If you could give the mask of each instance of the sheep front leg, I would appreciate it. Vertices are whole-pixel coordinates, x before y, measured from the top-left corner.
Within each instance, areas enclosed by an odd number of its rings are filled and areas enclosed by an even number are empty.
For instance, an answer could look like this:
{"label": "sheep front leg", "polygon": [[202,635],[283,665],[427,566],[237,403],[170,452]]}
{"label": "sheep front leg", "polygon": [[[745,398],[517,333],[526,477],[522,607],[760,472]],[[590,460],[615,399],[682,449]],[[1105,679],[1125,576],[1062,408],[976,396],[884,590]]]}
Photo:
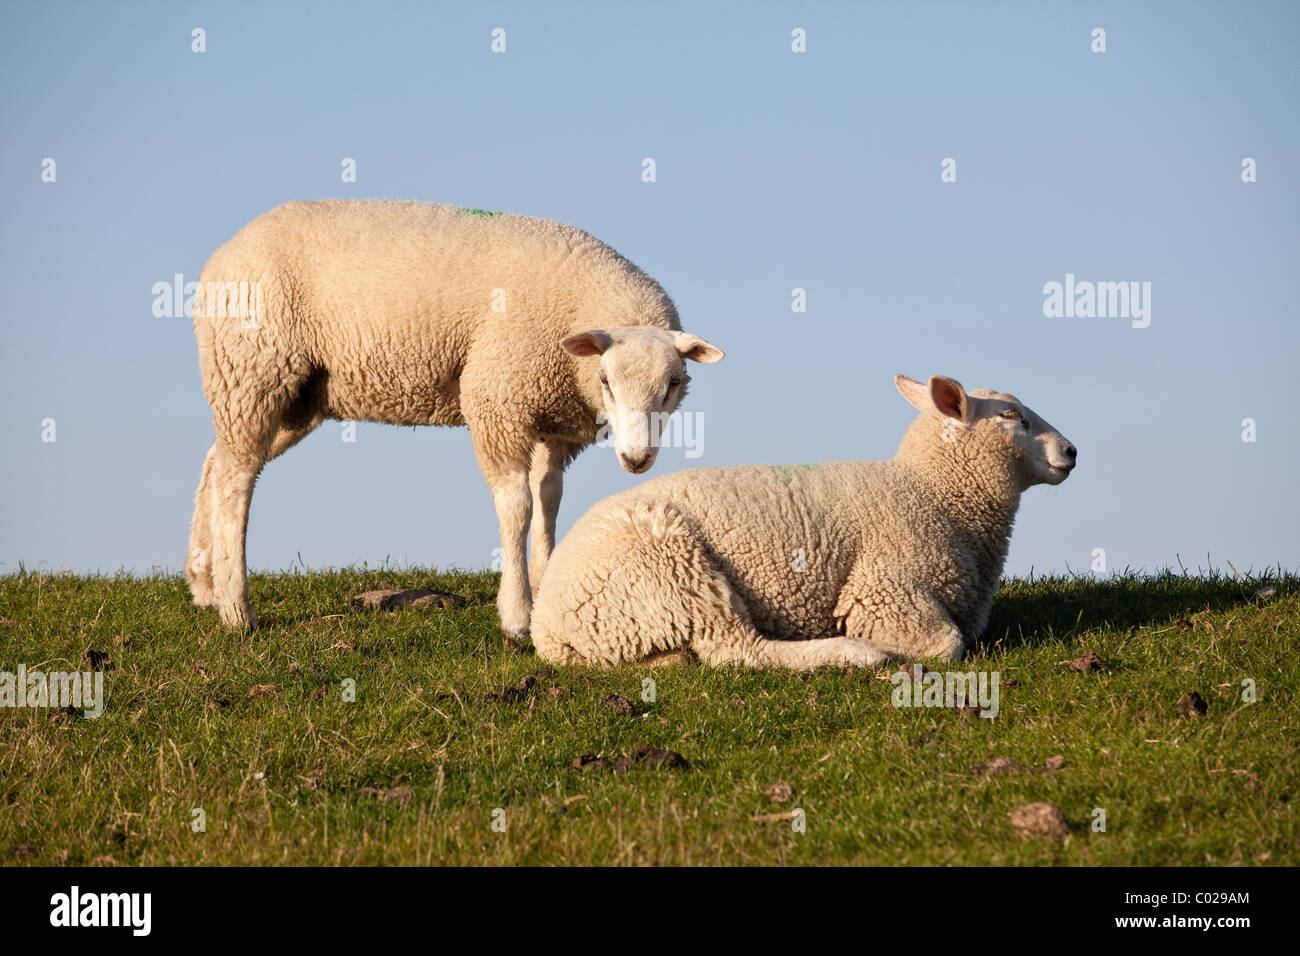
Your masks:
{"label": "sheep front leg", "polygon": [[554,546],[556,520],[562,494],[563,472],[565,460],[563,451],[555,441],[543,441],[535,445],[529,478],[533,506],[531,536],[531,553],[528,578],[531,589],[535,596]]}
{"label": "sheep front leg", "polygon": [[497,600],[499,616],[503,630],[513,638],[527,635],[531,610],[531,596],[527,567],[526,542],[529,524],[532,514],[532,503],[528,470],[522,466],[515,470],[496,473],[489,481],[498,517],[502,552],[501,581]]}

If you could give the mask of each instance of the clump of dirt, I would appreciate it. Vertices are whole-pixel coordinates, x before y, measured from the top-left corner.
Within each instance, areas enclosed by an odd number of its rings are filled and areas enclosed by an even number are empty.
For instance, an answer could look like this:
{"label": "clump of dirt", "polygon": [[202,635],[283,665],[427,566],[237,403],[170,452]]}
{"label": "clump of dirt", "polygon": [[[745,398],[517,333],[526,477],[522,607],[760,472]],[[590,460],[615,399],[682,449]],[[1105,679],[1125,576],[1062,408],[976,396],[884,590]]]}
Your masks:
{"label": "clump of dirt", "polygon": [[572,765],[574,768],[590,770],[602,770],[607,769],[612,765],[608,759],[597,757],[592,751],[585,751],[573,760]]}
{"label": "clump of dirt", "polygon": [[629,715],[634,715],[638,713],[638,708],[631,701],[626,698],[616,694],[610,694],[605,696],[601,699],[601,703],[620,714]]}
{"label": "clump of dirt", "polygon": [[642,744],[635,749],[632,755],[633,760],[657,768],[684,768],[688,766],[687,761],[680,753],[673,751],[654,747],[648,744]]}
{"label": "clump of dirt", "polygon": [[386,803],[393,803],[405,808],[410,804],[413,798],[413,790],[407,786],[396,786],[388,789],[373,787],[363,787],[359,792],[360,796],[375,797]]}
{"label": "clump of dirt", "polygon": [[1071,831],[1069,822],[1061,808],[1052,802],[1036,802],[1023,805],[1012,810],[1008,817],[1009,824],[1026,837],[1062,837],[1068,835]]}
{"label": "clump of dirt", "polygon": [[986,763],[976,765],[970,769],[970,775],[985,778],[1014,773],[1030,769],[1005,756],[995,756]]}
{"label": "clump of dirt", "polygon": [[538,682],[553,675],[554,671],[548,669],[529,674],[520,679],[516,684],[506,687],[499,691],[484,694],[482,699],[486,701],[498,700],[503,701],[514,701],[524,698],[537,686]]}
{"label": "clump of dirt", "polygon": [[590,751],[585,751],[573,760],[571,766],[586,770],[610,770],[617,774],[625,773],[635,765],[640,764],[658,769],[688,768],[689,764],[681,754],[674,751],[654,747],[649,744],[641,744],[630,755],[618,758],[612,761],[606,758],[598,757]]}
{"label": "clump of dirt", "polygon": [[469,602],[464,596],[445,591],[425,589],[381,589],[363,592],[350,598],[351,607],[362,609],[389,610],[403,607],[432,608],[463,607]]}
{"label": "clump of dirt", "polygon": [[764,795],[768,797],[772,803],[783,803],[787,802],[793,798],[795,791],[794,787],[787,783],[779,782],[770,785],[761,791]]}
{"label": "clump of dirt", "polygon": [[908,742],[907,746],[912,749],[917,749],[938,739],[939,735],[938,731],[933,729],[923,733],[917,737]]}
{"label": "clump of dirt", "polygon": [[105,671],[113,669],[113,665],[106,653],[91,648],[87,648],[83,656],[83,662],[93,671]]}
{"label": "clump of dirt", "polygon": [[1078,673],[1100,672],[1108,669],[1108,663],[1102,659],[1093,651],[1089,650],[1084,654],[1068,662],[1070,669]]}
{"label": "clump of dirt", "polygon": [[1017,773],[1042,773],[1056,771],[1066,766],[1066,758],[1062,755],[1055,755],[1047,758],[1042,767],[1023,765],[1006,756],[995,756],[986,763],[976,765],[970,769],[970,775],[986,779],[996,776]]}
{"label": "clump of dirt", "polygon": [[1195,691],[1190,691],[1180,699],[1177,705],[1177,710],[1180,715],[1196,717],[1205,717],[1208,711],[1208,706],[1205,700]]}

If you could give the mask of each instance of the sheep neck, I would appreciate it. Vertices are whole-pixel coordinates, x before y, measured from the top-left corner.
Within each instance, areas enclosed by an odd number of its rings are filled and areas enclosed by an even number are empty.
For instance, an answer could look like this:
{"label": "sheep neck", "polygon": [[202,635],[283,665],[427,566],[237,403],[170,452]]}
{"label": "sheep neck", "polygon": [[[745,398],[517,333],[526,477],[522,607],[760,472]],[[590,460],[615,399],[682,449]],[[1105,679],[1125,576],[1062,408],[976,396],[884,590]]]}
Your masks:
{"label": "sheep neck", "polygon": [[968,539],[979,555],[981,567],[989,568],[994,583],[1000,576],[1021,494],[1015,463],[1002,448],[989,446],[998,436],[977,430],[965,433],[957,441],[944,441],[938,427],[914,427],[907,433],[894,459],[906,469],[914,481],[932,497],[939,512]]}

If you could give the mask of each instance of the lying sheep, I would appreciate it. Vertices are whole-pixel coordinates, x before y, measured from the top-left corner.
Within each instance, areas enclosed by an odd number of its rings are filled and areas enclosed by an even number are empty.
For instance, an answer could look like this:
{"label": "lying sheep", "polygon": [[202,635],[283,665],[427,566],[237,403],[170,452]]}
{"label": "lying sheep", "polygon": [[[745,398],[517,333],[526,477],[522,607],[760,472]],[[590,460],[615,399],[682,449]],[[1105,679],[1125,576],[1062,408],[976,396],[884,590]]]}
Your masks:
{"label": "lying sheep", "polygon": [[531,630],[538,654],[547,661],[612,665],[690,651],[709,663],[806,670],[833,665],[876,665],[891,657],[956,659],[987,623],[1021,493],[1035,483],[1060,484],[1075,466],[1075,446],[1012,395],[983,390],[969,394],[953,379],[934,376],[927,385],[899,375],[895,385],[919,411],[891,462],[838,462],[792,467],[751,466],[689,470],[655,479],[594,505],[556,549],[540,587]]}
{"label": "lying sheep", "polygon": [[537,581],[551,551],[564,467],[595,439],[605,417],[624,469],[640,474],[653,464],[661,424],[686,392],[683,358],[715,363],[724,353],[680,328],[674,304],[658,284],[612,249],[576,228],[546,220],[424,203],[368,200],[288,203],[257,218],[215,253],[204,268],[193,311],[205,395],[212,408],[216,440],[205,460],[196,499],[186,571],[195,604],[216,607],[227,626],[248,627],[256,623],[247,595],[245,540],[251,493],[262,468],[330,417],[406,425],[468,425],[481,470],[494,496],[503,548],[499,609],[503,629],[515,635],[527,631],[531,602],[525,541],[532,522],[532,583]]}

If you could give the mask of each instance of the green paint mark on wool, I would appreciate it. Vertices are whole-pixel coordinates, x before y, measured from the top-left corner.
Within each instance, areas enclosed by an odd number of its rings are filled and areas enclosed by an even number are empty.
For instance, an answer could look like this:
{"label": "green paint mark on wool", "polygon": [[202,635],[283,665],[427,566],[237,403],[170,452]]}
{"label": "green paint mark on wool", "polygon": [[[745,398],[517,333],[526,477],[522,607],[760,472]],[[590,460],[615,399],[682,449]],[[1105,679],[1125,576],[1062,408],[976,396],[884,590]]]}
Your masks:
{"label": "green paint mark on wool", "polygon": [[791,487],[797,474],[818,470],[821,466],[821,462],[795,465],[774,465],[768,466],[786,487]]}
{"label": "green paint mark on wool", "polygon": [[792,485],[793,480],[792,467],[787,465],[773,465],[769,467],[772,472],[787,489]]}
{"label": "green paint mark on wool", "polygon": [[504,215],[504,212],[486,210],[477,208],[462,207],[463,214],[488,217],[494,217]]}

